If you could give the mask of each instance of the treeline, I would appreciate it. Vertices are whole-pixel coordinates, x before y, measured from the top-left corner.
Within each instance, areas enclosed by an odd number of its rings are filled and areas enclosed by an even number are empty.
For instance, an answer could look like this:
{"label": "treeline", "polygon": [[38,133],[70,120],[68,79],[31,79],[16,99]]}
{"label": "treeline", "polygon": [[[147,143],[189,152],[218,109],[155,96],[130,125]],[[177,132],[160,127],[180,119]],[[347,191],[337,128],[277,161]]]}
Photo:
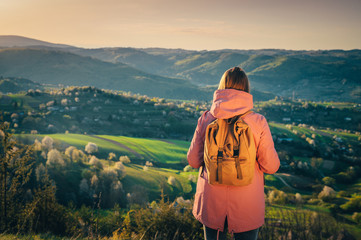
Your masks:
{"label": "treeline", "polygon": [[150,97],[117,91],[103,90],[93,87],[73,87],[50,90],[29,90],[16,97],[12,97],[5,95],[0,95],[0,104],[1,108],[0,113],[4,120],[10,122],[10,126],[15,133],[57,133],[62,132],[96,134],[116,134],[126,136],[143,137],[189,139],[193,134],[196,122],[202,111],[206,109],[205,103],[194,101],[189,102]]}

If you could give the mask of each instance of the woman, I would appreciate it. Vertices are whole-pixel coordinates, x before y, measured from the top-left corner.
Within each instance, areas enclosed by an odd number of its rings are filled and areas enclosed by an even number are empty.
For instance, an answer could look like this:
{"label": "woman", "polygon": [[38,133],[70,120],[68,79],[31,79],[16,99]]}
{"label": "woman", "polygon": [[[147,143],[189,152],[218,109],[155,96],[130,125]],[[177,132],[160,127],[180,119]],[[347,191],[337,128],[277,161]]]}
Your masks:
{"label": "woman", "polygon": [[187,156],[188,162],[193,168],[199,168],[202,166],[203,170],[199,173],[195,198],[193,209],[193,216],[204,225],[205,240],[218,239],[225,239],[226,235],[225,229],[228,228],[228,232],[232,233],[236,239],[257,239],[259,229],[264,223],[265,208],[264,189],[264,173],[271,174],[275,173],[278,169],[280,164],[268,124],[264,116],[256,113],[252,112],[242,117],[251,129],[253,134],[255,145],[257,150],[254,176],[251,185],[243,186],[210,185],[208,182],[207,170],[203,165],[203,161],[205,132],[207,125],[216,119],[228,119],[245,113],[253,108],[253,101],[250,89],[248,78],[245,72],[240,67],[235,67],[226,71],[223,75],[219,84],[218,90],[215,91],[212,105],[210,111],[206,111],[199,119]]}

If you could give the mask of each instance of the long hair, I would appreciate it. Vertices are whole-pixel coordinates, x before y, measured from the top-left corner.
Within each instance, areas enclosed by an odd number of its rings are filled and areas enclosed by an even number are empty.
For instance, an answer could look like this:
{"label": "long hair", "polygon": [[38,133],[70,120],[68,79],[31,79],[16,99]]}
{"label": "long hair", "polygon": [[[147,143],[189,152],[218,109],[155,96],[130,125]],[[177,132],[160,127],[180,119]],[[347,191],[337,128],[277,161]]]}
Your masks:
{"label": "long hair", "polygon": [[223,75],[220,81],[218,89],[234,89],[244,91],[248,93],[250,92],[250,86],[248,78],[244,70],[238,67],[234,67],[232,68],[227,70]]}

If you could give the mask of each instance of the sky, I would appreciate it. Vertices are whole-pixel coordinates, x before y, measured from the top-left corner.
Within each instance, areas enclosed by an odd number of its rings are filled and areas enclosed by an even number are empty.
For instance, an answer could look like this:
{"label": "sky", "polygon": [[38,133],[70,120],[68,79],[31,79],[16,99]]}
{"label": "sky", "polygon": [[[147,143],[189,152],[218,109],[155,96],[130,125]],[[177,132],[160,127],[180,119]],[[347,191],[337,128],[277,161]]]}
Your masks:
{"label": "sky", "polygon": [[361,0],[0,0],[0,35],[17,35],[55,43],[59,43],[88,48],[109,47],[132,47],[143,48],[148,47],[179,48],[195,50],[238,49],[260,49],[269,48],[303,50],[334,49],[361,49]]}

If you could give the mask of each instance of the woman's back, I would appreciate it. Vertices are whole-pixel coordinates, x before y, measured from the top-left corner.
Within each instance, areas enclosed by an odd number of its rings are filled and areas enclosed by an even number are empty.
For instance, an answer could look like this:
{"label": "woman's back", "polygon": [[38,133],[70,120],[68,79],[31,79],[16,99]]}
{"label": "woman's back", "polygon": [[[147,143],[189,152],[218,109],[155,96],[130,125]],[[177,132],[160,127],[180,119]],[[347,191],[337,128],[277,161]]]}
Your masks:
{"label": "woman's back", "polygon": [[[274,149],[273,142],[266,119],[262,115],[255,113],[250,113],[243,118],[252,130],[257,151],[257,159],[254,178],[250,185],[241,187],[233,186],[215,186],[208,184],[208,176],[205,168],[204,173],[200,172],[197,185],[197,191],[193,211],[194,216],[205,225],[211,228],[223,231],[223,227],[226,215],[228,222],[228,230],[236,233],[251,230],[260,227],[264,222],[264,211],[265,207],[264,198],[264,187],[263,172],[270,173],[277,171],[279,164],[278,156]],[[188,153],[188,160],[190,165],[195,168],[200,167],[203,163],[203,148],[205,132],[207,125],[217,118],[225,119],[245,113],[253,107],[252,96],[248,93],[232,89],[216,90],[214,97],[214,101],[211,110],[204,113],[199,120],[196,132]]]}
{"label": "woman's back", "polygon": [[[274,174],[278,169],[280,164],[267,121],[262,115],[253,112],[244,116],[243,119],[248,125],[252,131],[257,152],[257,156],[255,165],[254,176],[251,184],[246,186],[209,185],[208,180],[208,176],[206,168],[202,167],[199,173],[195,198],[193,209],[193,215],[208,228],[223,231],[226,217],[229,232],[238,233],[253,230],[258,228],[264,224],[265,205],[264,192],[264,173]],[[234,68],[225,72],[221,80],[219,88],[214,94],[212,107],[199,118],[197,127],[190,146],[187,156],[189,164],[196,169],[203,166],[205,132],[208,125],[216,119],[228,119],[245,113],[253,108],[253,99],[251,94],[249,94],[249,86],[248,79],[242,69]]]}

